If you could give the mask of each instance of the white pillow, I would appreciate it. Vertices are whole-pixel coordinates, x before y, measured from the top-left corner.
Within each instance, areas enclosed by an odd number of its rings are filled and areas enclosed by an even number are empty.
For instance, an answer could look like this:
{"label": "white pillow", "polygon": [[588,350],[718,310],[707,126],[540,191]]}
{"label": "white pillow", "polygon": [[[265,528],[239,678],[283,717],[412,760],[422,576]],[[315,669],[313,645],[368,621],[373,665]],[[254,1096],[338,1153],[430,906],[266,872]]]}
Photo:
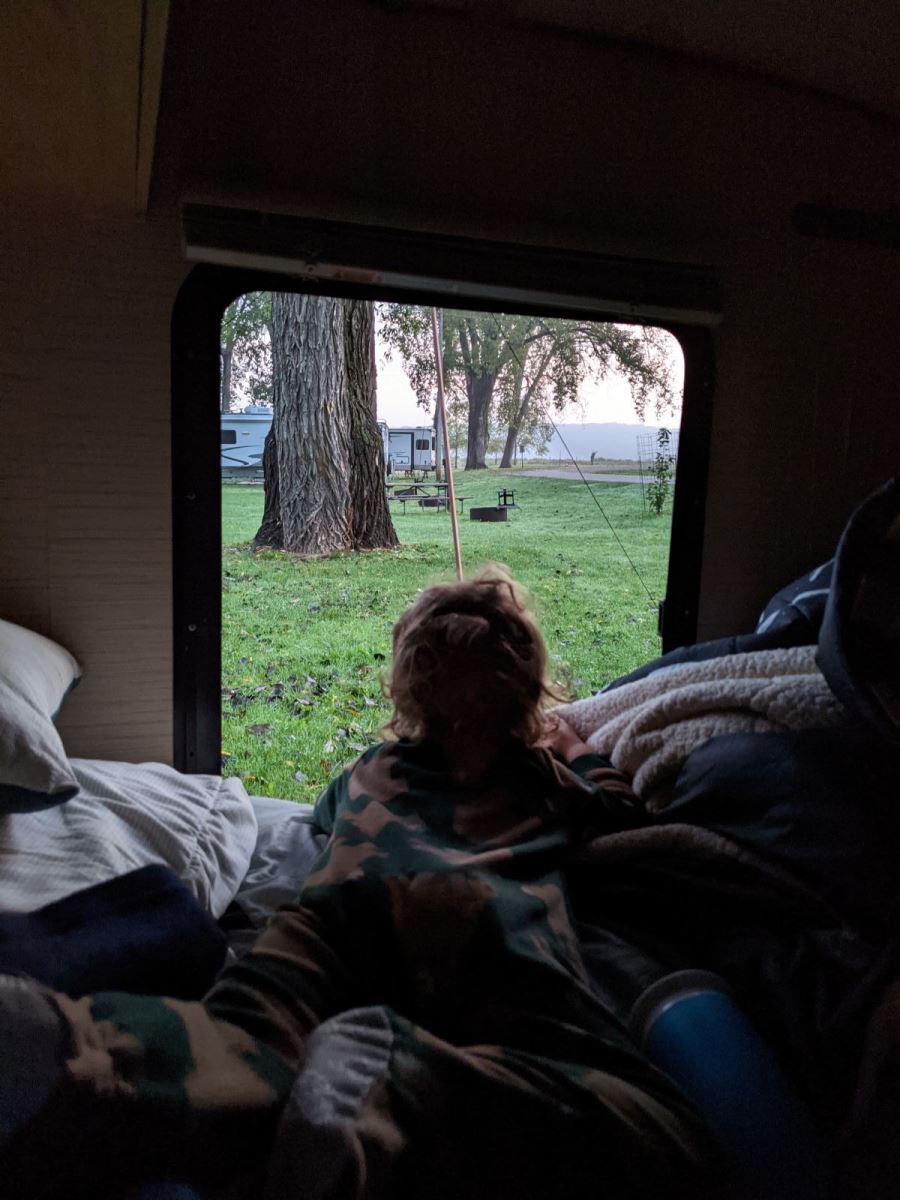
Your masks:
{"label": "white pillow", "polygon": [[185,775],[159,762],[138,764],[77,758],[70,761],[81,790],[70,802],[46,810],[0,815],[0,910],[28,913],[80,890],[152,863],[167,865],[187,886],[198,902],[217,919],[225,911],[246,874],[256,842],[258,820],[240,779],[205,775]]}
{"label": "white pillow", "polygon": [[8,621],[0,620],[0,812],[21,812],[46,808],[68,800],[78,792],[78,784],[53,721],[65,697],[81,676],[79,664],[69,652],[50,639]]}

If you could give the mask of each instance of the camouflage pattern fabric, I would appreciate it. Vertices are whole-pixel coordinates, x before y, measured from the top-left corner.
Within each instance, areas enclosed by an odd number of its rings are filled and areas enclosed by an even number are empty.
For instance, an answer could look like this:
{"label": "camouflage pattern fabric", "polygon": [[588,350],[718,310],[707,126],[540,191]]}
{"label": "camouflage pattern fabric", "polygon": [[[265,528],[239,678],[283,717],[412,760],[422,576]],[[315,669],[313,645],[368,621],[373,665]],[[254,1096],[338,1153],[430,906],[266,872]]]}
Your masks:
{"label": "camouflage pattern fabric", "polygon": [[[59,1088],[40,1119],[29,1121],[7,1156],[8,1180],[44,1154],[64,1162],[72,1180],[94,1165],[83,1149],[104,1130],[120,1175],[133,1163],[179,1171],[184,1178],[222,1180],[242,1165],[262,1162],[315,1030],[330,1018],[362,1005],[381,1005],[391,1035],[383,1069],[347,1120],[361,1138],[355,1180],[337,1181],[332,1195],[373,1198],[378,1195],[569,1197],[594,1194],[601,1180],[605,1196],[702,1194],[716,1158],[707,1134],[674,1085],[647,1063],[618,1021],[595,998],[577,948],[562,871],[573,848],[585,839],[631,826],[637,821],[626,781],[604,760],[590,754],[566,769],[545,751],[511,747],[477,788],[450,783],[433,747],[402,742],[373,747],[331,784],[317,804],[316,817],[331,836],[296,905],[280,911],[249,953],[223,974],[202,1004],[106,992],[77,1000],[53,997],[70,1040]],[[293,1196],[319,1195],[298,1179]],[[61,1148],[79,1142],[77,1157]]]}

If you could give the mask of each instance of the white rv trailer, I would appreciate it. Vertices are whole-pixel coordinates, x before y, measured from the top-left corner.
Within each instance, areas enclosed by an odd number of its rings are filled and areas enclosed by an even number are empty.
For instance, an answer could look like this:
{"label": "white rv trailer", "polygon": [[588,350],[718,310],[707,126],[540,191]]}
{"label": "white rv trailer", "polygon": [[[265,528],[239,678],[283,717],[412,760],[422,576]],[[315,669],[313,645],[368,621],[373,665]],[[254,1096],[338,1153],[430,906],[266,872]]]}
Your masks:
{"label": "white rv trailer", "polygon": [[393,472],[429,471],[435,469],[435,433],[432,427],[401,427],[389,429],[389,456]]}
{"label": "white rv trailer", "polygon": [[221,413],[220,448],[220,468],[234,470],[261,469],[265,439],[273,419],[272,409],[261,406],[251,405],[241,412]]}

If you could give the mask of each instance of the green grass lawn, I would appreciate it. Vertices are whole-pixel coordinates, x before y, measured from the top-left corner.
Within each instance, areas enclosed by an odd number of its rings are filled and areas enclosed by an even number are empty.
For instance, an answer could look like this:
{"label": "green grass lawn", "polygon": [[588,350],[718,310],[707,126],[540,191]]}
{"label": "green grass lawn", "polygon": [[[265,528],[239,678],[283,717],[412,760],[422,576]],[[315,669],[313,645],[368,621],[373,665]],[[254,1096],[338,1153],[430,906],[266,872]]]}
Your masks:
{"label": "green grass lawn", "polygon": [[[401,548],[305,562],[276,552],[250,553],[248,545],[258,526],[264,500],[261,486],[223,485],[223,773],[241,775],[249,791],[311,802],[335,772],[375,739],[389,711],[380,691],[380,677],[389,660],[391,625],[424,585],[453,577],[451,522],[445,511],[407,506],[407,514],[393,513]],[[574,695],[584,696],[659,653],[655,608],[582,481],[511,477],[505,472],[488,470],[456,477],[457,492],[468,497],[460,523],[464,565],[468,571],[487,561],[503,562],[529,590],[550,651],[554,676]],[[639,485],[591,484],[593,490],[655,599],[664,595],[671,513],[644,515]],[[506,523],[472,523],[467,512],[473,504],[496,504],[498,487],[514,487],[518,506]]]}

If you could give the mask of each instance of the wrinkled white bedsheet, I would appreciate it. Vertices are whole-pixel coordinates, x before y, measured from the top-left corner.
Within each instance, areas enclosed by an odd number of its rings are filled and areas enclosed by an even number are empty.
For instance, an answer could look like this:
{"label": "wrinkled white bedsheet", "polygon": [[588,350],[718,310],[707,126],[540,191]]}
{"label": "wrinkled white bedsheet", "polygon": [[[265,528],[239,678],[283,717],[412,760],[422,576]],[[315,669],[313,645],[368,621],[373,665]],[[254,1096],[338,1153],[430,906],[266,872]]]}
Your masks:
{"label": "wrinkled white bedsheet", "polygon": [[81,789],[74,798],[49,810],[0,816],[0,910],[30,912],[85,888],[154,862],[167,865],[189,888],[199,903],[218,919],[231,902],[248,869],[257,839],[257,820],[248,795],[239,779],[182,774],[163,764],[70,759]]}

